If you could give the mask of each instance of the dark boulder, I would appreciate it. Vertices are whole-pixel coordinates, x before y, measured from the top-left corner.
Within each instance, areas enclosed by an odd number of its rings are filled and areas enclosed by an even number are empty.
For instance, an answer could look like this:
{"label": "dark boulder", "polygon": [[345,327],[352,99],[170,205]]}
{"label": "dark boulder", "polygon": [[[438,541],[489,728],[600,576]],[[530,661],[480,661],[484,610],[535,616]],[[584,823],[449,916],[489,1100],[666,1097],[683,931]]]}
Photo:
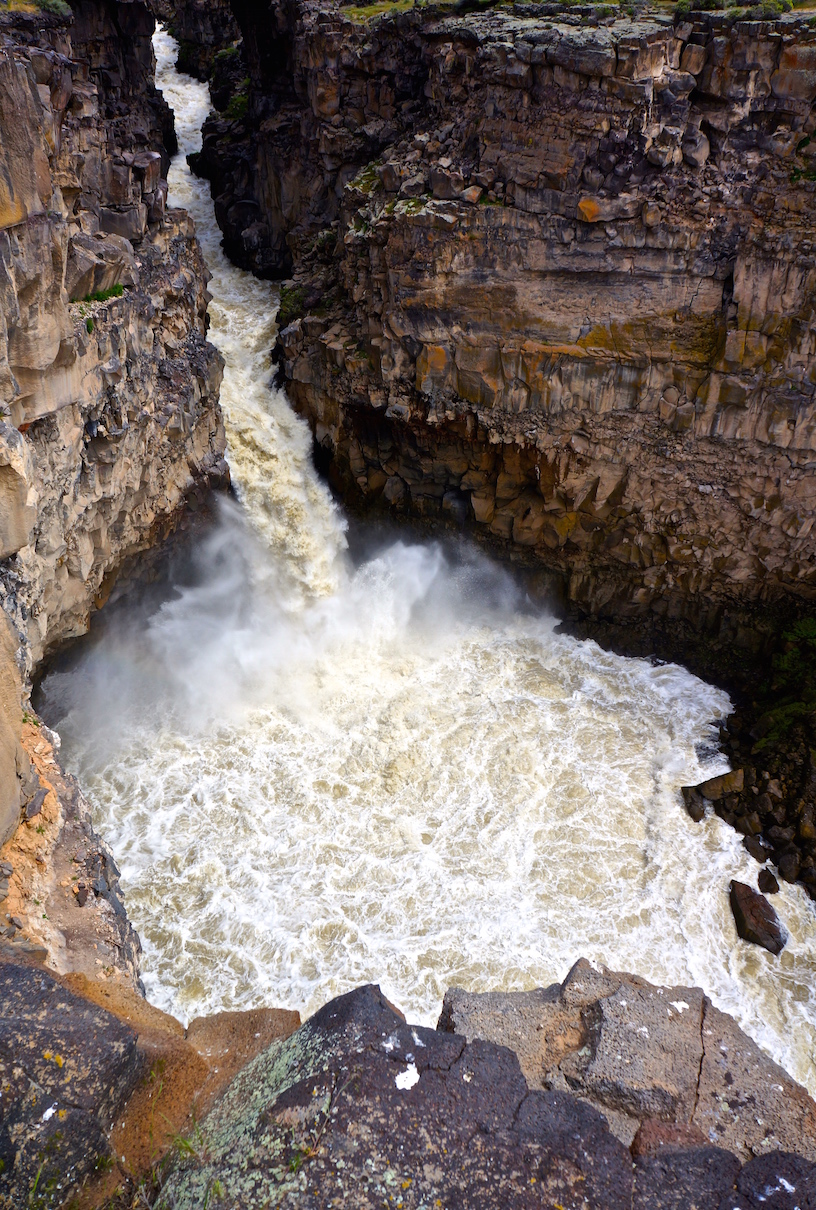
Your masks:
{"label": "dark boulder", "polygon": [[756,1157],[743,1167],[736,1181],[736,1190],[721,1201],[719,1210],[816,1210],[816,1165],[799,1156],[784,1152],[778,1151]]}
{"label": "dark boulder", "polygon": [[770,848],[762,841],[760,837],[753,835],[745,835],[742,842],[745,849],[761,864],[767,861],[770,854]]}
{"label": "dark boulder", "polygon": [[737,1157],[725,1149],[708,1145],[690,1148],[676,1147],[664,1147],[654,1154],[635,1157],[633,1210],[708,1210],[718,1210],[724,1196],[730,1195],[741,1166]]}
{"label": "dark boulder", "polygon": [[135,1033],[104,1010],[70,993],[46,973],[0,959],[0,1165],[0,1208],[39,1205],[42,1209],[63,1204],[93,1170],[100,1156],[108,1156],[107,1131],[143,1073],[144,1059],[137,1047]]}
{"label": "dark boulder", "polygon": [[694,822],[699,822],[704,818],[706,806],[706,803],[698,788],[691,786],[683,786],[681,790],[687,812]]}
{"label": "dark boulder", "polygon": [[628,1150],[610,1133],[604,1116],[566,1093],[529,1091],[515,1053],[501,1046],[406,1024],[374,986],[366,986],[330,1002],[286,1041],[274,1044],[239,1074],[216,1109],[202,1122],[199,1155],[180,1158],[161,1195],[168,1210],[190,1207],[276,1204],[285,1207],[351,1205],[358,1208],[400,1204],[406,1209],[435,1205],[466,1206],[473,1210],[581,1206],[589,1210],[617,1210],[632,1206],[632,1166]]}
{"label": "dark boulder", "polygon": [[763,868],[758,875],[758,887],[760,892],[764,894],[775,894],[779,892],[779,884],[776,878],[770,870]]}
{"label": "dark boulder", "polygon": [[746,884],[738,881],[731,881],[730,902],[739,936],[745,940],[761,946],[776,955],[780,953],[787,942],[775,910],[765,897]]}

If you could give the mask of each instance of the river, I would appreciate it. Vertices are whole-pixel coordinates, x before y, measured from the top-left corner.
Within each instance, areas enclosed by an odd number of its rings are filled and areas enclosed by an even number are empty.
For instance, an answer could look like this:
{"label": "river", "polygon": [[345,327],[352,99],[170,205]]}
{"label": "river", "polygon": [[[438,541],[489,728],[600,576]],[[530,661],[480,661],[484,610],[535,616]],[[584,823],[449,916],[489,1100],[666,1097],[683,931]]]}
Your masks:
{"label": "river", "polygon": [[737,940],[726,896],[732,876],[755,885],[757,869],[736,834],[714,816],[696,826],[686,817],[678,788],[727,768],[716,750],[716,720],[730,709],[727,696],[679,667],[621,658],[556,632],[557,620],[530,603],[502,570],[468,547],[393,539],[356,562],[348,553],[343,517],[311,465],[309,431],[269,381],[277,299],[274,287],[234,268],[224,257],[207,184],[191,177],[184,156],[197,147],[209,103],[207,87],[175,72],[173,39],[156,34],[158,82],[175,111],[181,150],[170,172],[170,200],[193,214],[211,272],[211,337],[227,360],[222,398],[238,504],[228,501],[193,553],[193,563],[161,606],[132,605],[111,618],[67,670],[53,672],[44,684],[45,713],[61,732],[64,758],[94,804],[95,820],[121,865],[128,911],[144,942],[143,976],[151,1001],[181,1017],[267,1003],[307,1011],[357,984],[374,980],[408,1015],[433,1024],[446,987],[519,990],[560,980],[579,955],[662,982],[697,984],[815,1093],[816,957],[812,908],[801,888],[785,885],[774,901],[792,939],[779,958]]}

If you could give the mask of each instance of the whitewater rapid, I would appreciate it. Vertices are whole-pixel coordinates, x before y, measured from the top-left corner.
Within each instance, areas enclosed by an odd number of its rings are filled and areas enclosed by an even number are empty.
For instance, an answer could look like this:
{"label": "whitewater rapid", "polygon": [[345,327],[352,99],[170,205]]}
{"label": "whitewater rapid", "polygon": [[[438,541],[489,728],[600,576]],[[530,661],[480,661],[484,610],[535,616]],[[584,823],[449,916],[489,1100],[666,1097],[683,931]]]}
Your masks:
{"label": "whitewater rapid", "polygon": [[270,1003],[311,1011],[333,995],[372,980],[411,1017],[434,1024],[446,987],[517,990],[560,980],[579,955],[662,982],[698,984],[812,1092],[816,1012],[812,909],[801,888],[784,885],[775,902],[791,940],[779,958],[737,940],[726,897],[731,877],[755,884],[757,869],[735,833],[714,817],[694,826],[684,813],[679,788],[727,768],[716,752],[716,720],[729,712],[727,696],[678,667],[620,658],[555,632],[556,621],[530,605],[505,574],[469,548],[392,541],[356,567],[347,554],[343,519],[311,466],[309,432],[269,380],[277,295],[272,287],[232,267],[223,255],[207,184],[191,177],[184,156],[199,146],[208,89],[175,71],[173,39],[156,34],[159,83],[175,111],[181,151],[170,172],[170,201],[192,212],[212,275],[211,336],[227,360],[222,398],[239,506],[228,501],[161,608],[135,604],[114,614],[69,669],[51,675],[44,686],[45,712],[62,734],[64,757],[94,804],[95,820],[121,865],[128,911],[143,940],[143,976],[151,1001],[181,1017]]}

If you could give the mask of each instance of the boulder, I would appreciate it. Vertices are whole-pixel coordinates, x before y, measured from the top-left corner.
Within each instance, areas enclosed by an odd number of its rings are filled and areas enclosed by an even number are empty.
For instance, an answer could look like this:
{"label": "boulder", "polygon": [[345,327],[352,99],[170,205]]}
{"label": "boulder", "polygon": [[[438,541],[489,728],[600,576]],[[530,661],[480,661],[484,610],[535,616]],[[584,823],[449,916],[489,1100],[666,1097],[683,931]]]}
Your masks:
{"label": "boulder", "polygon": [[744,785],[744,771],[740,769],[710,779],[700,784],[697,788],[702,795],[707,801],[714,802],[729,794],[742,792]]}
{"label": "boulder", "polygon": [[88,235],[80,233],[70,239],[65,274],[65,287],[70,301],[83,299],[94,293],[106,291],[116,284],[132,286],[138,283],[138,275],[133,248],[128,240],[118,235]]}
{"label": "boulder", "polygon": [[736,880],[731,882],[730,895],[730,903],[739,936],[743,939],[763,947],[773,954],[778,955],[786,944],[786,939],[775,911],[764,896],[745,884]]}
{"label": "boulder", "polygon": [[196,1156],[180,1154],[163,1187],[162,1202],[169,1207],[253,1205],[380,1206],[392,1200],[406,1209],[437,1205],[466,1205],[474,1209],[583,1206],[586,1210],[624,1210],[632,1205],[632,1172],[630,1154],[610,1132],[602,1116],[567,1093],[529,1090],[515,1054],[507,1048],[407,1024],[375,986],[366,986],[331,1001],[287,1040],[273,1044],[238,1075],[221,1101],[200,1125],[201,1145]]}
{"label": "boulder", "polygon": [[765,895],[779,893],[779,883],[771,871],[765,868],[758,873],[758,890]]}
{"label": "boulder", "polygon": [[145,1070],[144,1057],[138,1049],[135,1033],[112,1015],[66,990],[47,974],[0,958],[0,1081],[3,1093],[0,1111],[0,1205],[13,1207],[35,1205],[46,1207],[62,1205],[109,1152],[106,1134]]}
{"label": "boulder", "polygon": [[569,1090],[604,1113],[613,1132],[637,1154],[651,1154],[668,1146],[692,1147],[696,1141],[724,1148],[744,1160],[759,1151],[782,1148],[816,1161],[816,1106],[805,1090],[774,1064],[731,1018],[715,1009],[698,988],[656,987],[635,976],[593,969],[585,960],[578,961],[561,984],[528,992],[475,994],[454,987],[446,993],[438,1028],[472,1039],[481,1038],[514,1049],[530,1088]]}

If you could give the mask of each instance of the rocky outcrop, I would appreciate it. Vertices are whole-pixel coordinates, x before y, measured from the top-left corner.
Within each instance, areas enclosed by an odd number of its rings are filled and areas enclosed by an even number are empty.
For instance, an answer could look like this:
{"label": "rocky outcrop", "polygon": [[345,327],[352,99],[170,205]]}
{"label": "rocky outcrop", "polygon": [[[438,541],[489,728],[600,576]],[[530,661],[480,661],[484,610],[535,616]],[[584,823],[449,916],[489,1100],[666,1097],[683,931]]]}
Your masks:
{"label": "rocky outcrop", "polygon": [[451,17],[449,10],[414,10],[357,25],[335,7],[305,3],[260,8],[235,2],[252,82],[245,119],[210,121],[200,166],[211,178],[230,253],[264,274],[295,272],[282,291],[280,360],[292,399],[310,422],[333,481],[351,502],[452,521],[556,575],[572,610],[598,617],[635,617],[656,628],[682,624],[747,644],[773,606],[804,607],[816,590],[813,556],[814,345],[813,152],[816,34],[806,16],[759,22],[699,12],[688,18],[594,19],[590,12],[537,16],[535,5]]}
{"label": "rocky outcrop", "polygon": [[215,55],[228,53],[230,48],[240,39],[240,32],[228,0],[179,0],[174,3],[166,3],[154,6],[179,44],[177,63],[178,69],[200,80],[208,80],[213,75]]}
{"label": "rocky outcrop", "polygon": [[173,1018],[151,1007],[135,990],[74,975],[64,981],[4,956],[0,958],[0,1076],[4,1090],[0,1118],[0,1207],[16,1210],[23,1206],[56,1207],[74,1203],[82,1187],[84,1206],[122,1205],[126,1190],[137,1206],[153,1194],[156,1168],[181,1131],[189,1130],[242,1067],[276,1040],[287,1037],[301,1023],[297,1013],[270,1009],[219,1015],[192,1022],[187,1031]]}
{"label": "rocky outcrop", "polygon": [[638,1151],[652,1135],[680,1146],[719,1146],[744,1160],[780,1149],[816,1162],[816,1103],[696,987],[656,987],[632,975],[595,971],[587,961],[579,960],[561,985],[529,992],[473,994],[454,988],[446,994],[438,1028],[471,1038],[481,1038],[514,1050],[530,1088],[570,1091],[604,1114],[617,1137]]}
{"label": "rocky outcrop", "polygon": [[61,1206],[108,1153],[106,1134],[144,1073],[145,1061],[131,1029],[54,982],[49,976],[21,965],[0,962],[0,1077],[3,1089],[3,1106],[0,1127],[0,1206],[11,1210],[26,1205]]}
{"label": "rocky outcrop", "polygon": [[22,706],[23,690],[21,674],[17,661],[17,643],[8,620],[0,613],[0,847],[4,844],[18,826],[21,810],[30,779],[29,761],[22,744]]}
{"label": "rocky outcrop", "polygon": [[[701,1041],[702,993],[681,1008],[667,1000],[679,989],[655,989],[630,977],[614,977],[634,1002],[616,999],[606,975],[606,982],[606,998],[596,982],[594,1007],[602,1016],[598,1053],[587,1063],[583,1041],[574,1070],[595,1064],[596,1088],[609,1097],[634,1097],[646,1118],[630,1148],[615,1134],[619,1111],[595,1107],[581,1090],[542,1087],[539,1061],[543,1045],[555,1046],[548,1059],[556,1063],[578,1049],[565,1001],[557,1027],[544,992],[519,996],[447,995],[441,1031],[409,1025],[375,987],[363,987],[330,1002],[288,1039],[270,1047],[241,1072],[201,1126],[194,1152],[188,1150],[171,1166],[157,1203],[169,1210],[240,1205],[298,1206],[465,1205],[473,1208],[546,1207],[552,1210],[718,1210],[722,1207],[805,1206],[816,1191],[816,1164],[801,1154],[780,1150],[773,1133],[790,1107],[783,1091],[776,1114],[767,1090],[753,1106],[743,1099],[751,1071],[741,1066],[747,1041],[729,1020],[714,1013],[702,1030],[712,1057],[705,1059]],[[576,972],[588,966],[582,962],[563,986],[579,1031],[586,1033],[578,1002],[591,1017],[590,994],[582,997]],[[798,1089],[808,1107],[807,1140],[795,1134],[799,1120],[786,1122],[797,1153],[813,1145],[816,1106]],[[681,1106],[691,1115],[698,1083],[702,1129],[674,1124],[667,1110]],[[765,1059],[757,1069],[756,1088],[771,1072]],[[753,1122],[753,1110],[765,1117],[765,1135]],[[758,1139],[753,1154],[744,1146],[749,1132]],[[661,998],[658,1013],[648,1003],[648,993]],[[744,1107],[752,1121],[735,1126]],[[769,1204],[774,1184],[782,1198]],[[733,1088],[725,1078],[730,1067],[735,1073]]]}
{"label": "rocky outcrop", "polygon": [[77,0],[73,23],[56,17],[7,16],[0,25],[0,126],[4,192],[0,200],[0,379],[5,420],[0,431],[0,481],[5,502],[0,570],[2,602],[18,633],[29,672],[52,646],[87,629],[90,613],[104,602],[121,567],[172,528],[190,498],[226,481],[225,440],[218,404],[221,363],[206,339],[207,272],[190,221],[182,211],[164,211],[167,189],[163,171],[171,144],[172,116],[153,83],[152,16],[145,4]]}

